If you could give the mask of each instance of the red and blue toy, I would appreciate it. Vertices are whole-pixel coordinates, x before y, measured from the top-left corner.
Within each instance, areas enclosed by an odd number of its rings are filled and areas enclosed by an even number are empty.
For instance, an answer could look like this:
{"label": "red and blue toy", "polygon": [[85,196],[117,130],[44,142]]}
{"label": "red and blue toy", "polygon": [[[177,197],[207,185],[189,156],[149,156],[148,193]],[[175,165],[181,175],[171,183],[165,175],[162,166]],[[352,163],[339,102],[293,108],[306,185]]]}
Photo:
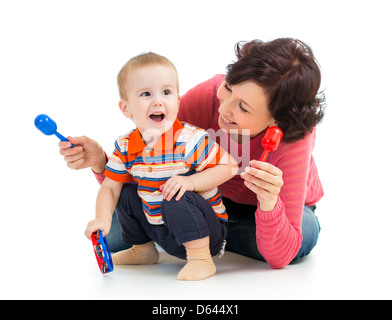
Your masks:
{"label": "red and blue toy", "polygon": [[103,231],[99,230],[98,231],[92,234],[91,237],[95,255],[99,266],[100,271],[104,274],[108,273],[112,271],[113,271],[113,264],[110,251],[109,248],[106,238],[102,236],[102,232]]}

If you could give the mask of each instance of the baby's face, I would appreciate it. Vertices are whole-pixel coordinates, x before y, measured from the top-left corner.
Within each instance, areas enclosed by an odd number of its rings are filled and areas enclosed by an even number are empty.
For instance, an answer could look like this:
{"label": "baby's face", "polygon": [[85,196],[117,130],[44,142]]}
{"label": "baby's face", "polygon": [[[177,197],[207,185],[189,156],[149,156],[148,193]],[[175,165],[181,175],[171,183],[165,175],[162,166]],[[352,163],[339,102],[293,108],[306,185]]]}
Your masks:
{"label": "baby's face", "polygon": [[177,116],[180,99],[178,91],[178,77],[176,72],[171,66],[157,65],[153,65],[138,68],[130,72],[126,80],[126,91],[127,101],[120,101],[120,108],[124,115],[133,120],[143,136],[155,131],[154,137],[159,130],[160,136],[170,129]]}

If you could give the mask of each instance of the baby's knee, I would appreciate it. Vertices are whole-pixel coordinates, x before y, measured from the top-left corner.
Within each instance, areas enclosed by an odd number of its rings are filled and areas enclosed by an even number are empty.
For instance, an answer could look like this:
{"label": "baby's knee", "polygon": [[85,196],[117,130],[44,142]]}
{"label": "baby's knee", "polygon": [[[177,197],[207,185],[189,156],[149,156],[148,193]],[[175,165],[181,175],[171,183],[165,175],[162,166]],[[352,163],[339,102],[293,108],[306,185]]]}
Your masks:
{"label": "baby's knee", "polygon": [[177,215],[181,214],[185,211],[186,211],[195,206],[197,206],[197,201],[194,200],[194,193],[190,191],[186,191],[182,197],[178,200],[175,199],[175,195],[170,201],[164,200],[163,199],[162,206],[162,213],[172,215]]}

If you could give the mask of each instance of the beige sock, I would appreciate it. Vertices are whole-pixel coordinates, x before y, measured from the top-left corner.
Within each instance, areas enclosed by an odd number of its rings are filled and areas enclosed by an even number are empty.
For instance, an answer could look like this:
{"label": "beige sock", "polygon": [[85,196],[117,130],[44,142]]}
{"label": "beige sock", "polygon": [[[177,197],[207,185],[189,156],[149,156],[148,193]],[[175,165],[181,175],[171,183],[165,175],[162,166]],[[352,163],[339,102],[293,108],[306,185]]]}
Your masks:
{"label": "beige sock", "polygon": [[156,248],[153,240],[147,243],[140,245],[135,245],[131,248],[112,254],[113,265],[139,265],[156,264],[159,259],[159,253]]}
{"label": "beige sock", "polygon": [[178,274],[177,277],[178,280],[188,280],[190,281],[201,280],[214,275],[216,271],[216,267],[211,257],[209,247],[198,249],[193,250],[189,249],[186,249],[187,255],[187,263]]}

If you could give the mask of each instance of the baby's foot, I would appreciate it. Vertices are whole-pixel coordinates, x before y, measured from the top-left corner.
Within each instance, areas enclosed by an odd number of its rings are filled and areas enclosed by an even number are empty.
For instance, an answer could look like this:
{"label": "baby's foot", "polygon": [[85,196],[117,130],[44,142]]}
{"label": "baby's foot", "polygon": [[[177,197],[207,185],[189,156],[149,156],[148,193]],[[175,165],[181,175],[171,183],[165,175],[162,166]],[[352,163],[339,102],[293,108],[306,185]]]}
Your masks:
{"label": "baby's foot", "polygon": [[186,280],[190,281],[201,280],[214,275],[216,271],[216,267],[211,257],[210,259],[198,260],[189,260],[183,268],[178,274],[177,279],[180,280]]}
{"label": "baby's foot", "polygon": [[190,281],[201,280],[214,275],[216,271],[216,267],[211,257],[209,247],[197,249],[186,249],[187,255],[187,263],[178,274],[177,279],[180,280],[188,280]]}
{"label": "baby's foot", "polygon": [[148,242],[148,243],[140,245],[135,245],[131,248],[112,254],[113,265],[141,265],[156,264],[159,259],[159,253],[157,250],[153,241]]}

